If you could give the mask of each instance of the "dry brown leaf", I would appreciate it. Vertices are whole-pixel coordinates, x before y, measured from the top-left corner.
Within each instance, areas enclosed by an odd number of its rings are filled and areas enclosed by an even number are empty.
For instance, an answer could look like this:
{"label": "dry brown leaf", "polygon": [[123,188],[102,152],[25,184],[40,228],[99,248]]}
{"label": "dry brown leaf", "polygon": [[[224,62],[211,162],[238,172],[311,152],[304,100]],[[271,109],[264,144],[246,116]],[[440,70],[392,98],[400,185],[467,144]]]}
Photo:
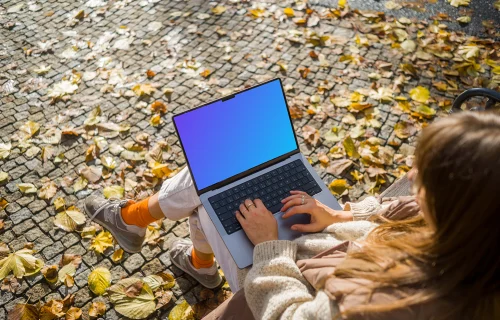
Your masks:
{"label": "dry brown leaf", "polygon": [[305,141],[313,146],[317,146],[319,144],[320,138],[320,134],[318,130],[311,126],[307,125],[302,128],[302,130],[303,136]]}
{"label": "dry brown leaf", "polygon": [[309,68],[305,67],[301,68],[298,69],[298,70],[300,74],[300,76],[304,79],[306,79],[308,74],[309,74],[310,70]]}
{"label": "dry brown leaf", "polygon": [[66,254],[65,252],[61,258],[60,263],[59,261],[59,266],[62,267],[70,263],[71,263],[76,267],[74,268],[78,268],[82,261],[82,257],[81,255],[73,254]]}
{"label": "dry brown leaf", "polygon": [[39,320],[40,318],[40,305],[25,304],[19,303],[14,306],[8,313],[8,320]]}
{"label": "dry brown leaf", "polygon": [[200,73],[201,76],[205,78],[209,77],[209,76],[211,73],[211,71],[207,69],[204,70],[204,71]]}
{"label": "dry brown leaf", "polygon": [[100,316],[103,316],[106,310],[106,304],[103,302],[98,301],[100,302],[93,301],[95,302],[92,302],[89,308],[89,315],[90,317],[94,317],[96,318]]}
{"label": "dry brown leaf", "polygon": [[79,308],[75,307],[71,307],[66,313],[65,318],[65,320],[77,320],[81,318],[82,314],[82,310]]}
{"label": "dry brown leaf", "polygon": [[21,286],[21,285],[16,277],[11,277],[3,279],[2,284],[0,290],[9,292],[16,293],[17,291]]}
{"label": "dry brown leaf", "polygon": [[38,192],[38,197],[42,199],[49,200],[53,198],[57,192],[57,186],[55,182],[51,181],[48,181],[42,185]]}
{"label": "dry brown leaf", "polygon": [[172,291],[168,290],[160,290],[155,292],[155,296],[157,300],[156,309],[159,309],[169,304],[173,296],[173,295]]}
{"label": "dry brown leaf", "polygon": [[155,72],[151,70],[147,70],[146,73],[146,75],[148,78],[149,79],[153,78],[156,74]]}
{"label": "dry brown leaf", "polygon": [[161,101],[156,101],[151,104],[151,111],[155,113],[159,113],[164,114],[167,112],[167,106]]}
{"label": "dry brown leaf", "polygon": [[328,166],[327,171],[329,173],[338,176],[342,175],[343,172],[353,165],[353,161],[352,161],[348,159],[340,159],[334,161]]}
{"label": "dry brown leaf", "polygon": [[401,139],[406,139],[415,134],[417,130],[413,124],[409,122],[406,122],[402,121],[397,123],[394,127],[394,131],[397,137]]}
{"label": "dry brown leaf", "polygon": [[65,315],[65,313],[63,310],[64,306],[62,301],[60,300],[56,300],[52,299],[42,306],[40,310],[40,319],[46,320],[50,320],[57,319]]}

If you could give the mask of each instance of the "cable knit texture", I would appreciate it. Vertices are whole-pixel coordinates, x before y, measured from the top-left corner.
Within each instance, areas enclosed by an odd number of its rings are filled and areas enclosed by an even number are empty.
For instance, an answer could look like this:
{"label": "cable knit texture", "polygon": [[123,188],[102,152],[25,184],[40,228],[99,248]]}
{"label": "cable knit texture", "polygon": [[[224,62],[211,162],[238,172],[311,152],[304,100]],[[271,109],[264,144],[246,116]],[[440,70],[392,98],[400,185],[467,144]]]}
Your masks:
{"label": "cable knit texture", "polygon": [[304,259],[311,258],[321,252],[346,241],[362,240],[377,225],[369,221],[364,221],[383,208],[375,197],[369,197],[358,203],[351,203],[347,206],[352,210],[354,221],[333,224],[326,228],[323,232],[305,235],[293,241],[280,240],[261,243],[254,248],[254,264],[250,270],[244,269],[239,271],[240,283],[244,283],[247,302],[256,319],[331,319],[339,314],[338,305],[329,299],[324,291],[316,292],[304,278],[296,264],[296,259]]}

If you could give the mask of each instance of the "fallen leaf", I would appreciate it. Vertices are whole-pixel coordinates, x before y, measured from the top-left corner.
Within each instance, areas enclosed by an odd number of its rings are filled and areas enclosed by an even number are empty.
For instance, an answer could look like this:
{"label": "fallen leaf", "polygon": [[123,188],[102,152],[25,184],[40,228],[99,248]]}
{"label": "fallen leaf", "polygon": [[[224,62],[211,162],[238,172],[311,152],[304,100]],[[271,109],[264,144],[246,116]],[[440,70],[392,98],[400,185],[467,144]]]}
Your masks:
{"label": "fallen leaf", "polygon": [[147,317],[155,311],[156,304],[155,303],[155,297],[151,289],[147,284],[143,284],[137,295],[133,297],[127,296],[126,291],[135,284],[142,281],[137,278],[126,278],[119,281],[108,289],[109,299],[114,305],[117,312],[124,316],[134,319],[143,319]]}
{"label": "fallen leaf", "polygon": [[207,69],[204,70],[204,71],[199,74],[203,77],[206,78],[211,74],[211,71]]}
{"label": "fallen leaf", "polygon": [[61,258],[60,263],[59,261],[59,266],[62,267],[66,265],[71,263],[72,264],[76,267],[74,268],[78,268],[82,261],[82,259],[81,255],[73,254],[66,254],[65,252]]}
{"label": "fallen leaf", "polygon": [[28,121],[22,125],[19,129],[22,134],[22,139],[26,140],[32,137],[38,132],[40,128],[40,124],[37,123],[32,121]]}
{"label": "fallen leaf", "polygon": [[304,79],[306,79],[308,74],[309,74],[310,70],[309,68],[299,68],[298,71],[299,72],[301,77]]}
{"label": "fallen leaf", "polygon": [[[73,277],[75,275],[76,271],[75,265],[73,263],[69,263],[61,268],[58,273],[58,278],[60,282],[65,283],[66,283],[67,276]],[[72,286],[67,286],[70,287]]]}
{"label": "fallen leaf", "polygon": [[17,186],[22,193],[25,194],[30,194],[35,193],[37,192],[37,188],[31,183],[19,183],[21,184],[17,184]]}
{"label": "fallen leaf", "polygon": [[101,167],[93,166],[87,166],[80,170],[81,174],[84,178],[92,183],[97,183],[102,177],[102,169]]}
{"label": "fallen leaf", "polygon": [[8,313],[7,319],[10,320],[39,320],[40,318],[40,308],[39,304],[35,305],[29,304],[17,303]]}
{"label": "fallen leaf", "polygon": [[358,159],[360,156],[354,142],[352,138],[349,135],[344,139],[343,144],[344,148],[348,156],[353,159]]}
{"label": "fallen leaf", "polygon": [[9,156],[12,146],[10,143],[4,144],[6,143],[0,143],[0,160],[6,159]]}
{"label": "fallen leaf", "polygon": [[155,127],[159,126],[162,122],[160,114],[156,114],[152,116],[150,120],[150,125],[154,127]]}
{"label": "fallen leaf", "polygon": [[100,160],[101,160],[102,165],[111,170],[115,169],[117,165],[117,163],[113,157],[111,156],[101,156]]}
{"label": "fallen leaf", "polygon": [[79,320],[82,314],[82,310],[79,308],[75,307],[71,307],[66,313],[65,318],[65,320]]}
{"label": "fallen leaf", "polygon": [[111,234],[107,231],[102,231],[93,238],[91,244],[90,249],[102,254],[108,248],[113,246],[113,238]]}
{"label": "fallen leaf", "polygon": [[421,86],[419,86],[410,90],[410,97],[414,100],[422,103],[426,103],[429,99],[430,97],[430,93],[428,89]]}
{"label": "fallen leaf", "polygon": [[412,115],[425,118],[432,118],[436,113],[436,111],[428,106],[427,105],[419,104],[411,109],[412,111]]}
{"label": "fallen leaf", "polygon": [[132,89],[136,95],[140,97],[143,96],[151,95],[156,89],[150,84],[136,84]]}
{"label": "fallen leaf", "polygon": [[305,125],[302,129],[303,136],[305,141],[313,146],[317,146],[319,144],[320,138],[320,134],[318,130],[311,126],[307,125]]}
{"label": "fallen leaf", "polygon": [[54,225],[65,231],[70,232],[74,231],[79,226],[85,224],[86,218],[84,214],[79,211],[74,207],[71,207],[66,210],[61,212],[56,215],[54,221]]}
{"label": "fallen leaf", "polygon": [[123,258],[124,250],[120,248],[116,250],[115,251],[111,257],[112,261],[116,263],[120,262]]}
{"label": "fallen leaf", "polygon": [[155,72],[151,70],[147,70],[146,72],[146,76],[150,79],[154,77],[156,74]]}
{"label": "fallen leaf", "polygon": [[2,280],[8,275],[12,272],[15,277],[20,278],[24,276],[28,276],[33,275],[39,272],[44,265],[44,262],[40,259],[36,258],[32,255],[35,251],[28,249],[22,249],[10,254],[6,257],[0,260],[0,280]]}
{"label": "fallen leaf", "polygon": [[45,266],[41,271],[44,277],[50,284],[54,284],[57,283],[58,279],[58,269],[59,269],[57,265],[53,265],[51,266]]}
{"label": "fallen leaf", "polygon": [[168,320],[194,320],[194,313],[191,306],[184,300],[183,301],[175,306],[170,312],[169,317],[168,315]]}
{"label": "fallen leaf", "polygon": [[48,90],[48,96],[52,98],[60,98],[66,95],[72,94],[78,89],[78,85],[72,83],[72,82],[65,80],[55,84],[52,88]]}
{"label": "fallen leaf", "polygon": [[111,279],[112,279],[110,271],[104,267],[98,267],[91,272],[88,277],[88,284],[89,288],[93,293],[97,295],[101,295],[105,293],[107,289],[111,284]]}
{"label": "fallen leaf", "polygon": [[8,204],[8,202],[2,197],[0,197],[0,210],[2,210],[6,208]]}
{"label": "fallen leaf", "polygon": [[0,184],[3,184],[8,181],[9,177],[8,173],[1,171],[0,172]]}
{"label": "fallen leaf", "polygon": [[167,106],[161,101],[156,101],[151,104],[151,111],[157,113],[165,114],[167,111]]}
{"label": "fallen leaf", "polygon": [[295,16],[295,13],[293,9],[288,7],[284,9],[284,14],[289,18],[291,18]]}
{"label": "fallen leaf", "polygon": [[61,300],[56,300],[52,299],[42,306],[40,310],[40,319],[43,320],[50,320],[57,319],[65,315],[65,313],[63,310],[64,306]]}
{"label": "fallen leaf", "polygon": [[9,292],[13,293],[17,293],[18,289],[22,286],[21,285],[16,277],[11,277],[3,279],[2,284],[0,288],[0,290]]}
{"label": "fallen leaf", "polygon": [[217,15],[220,15],[226,11],[226,7],[219,5],[211,9],[212,12]]}
{"label": "fallen leaf", "polygon": [[122,199],[124,196],[124,188],[120,186],[116,185],[112,185],[114,186],[109,186],[104,188],[103,193],[104,197],[107,199]]}
{"label": "fallen leaf", "polygon": [[413,124],[406,122],[401,121],[397,123],[394,127],[394,131],[397,137],[401,139],[406,139],[413,135],[417,131]]}
{"label": "fallen leaf", "polygon": [[75,193],[84,189],[85,189],[88,184],[88,180],[81,176],[79,176],[75,181],[74,185],[73,183],[73,188]]}
{"label": "fallen leaf", "polygon": [[101,301],[95,302],[96,301],[92,302],[89,308],[89,315],[90,317],[94,317],[96,318],[104,315],[106,310],[106,304],[103,302],[99,302]]}
{"label": "fallen leaf", "polygon": [[329,173],[338,176],[342,175],[343,172],[353,165],[353,161],[352,161],[348,159],[340,159],[334,161],[328,166],[327,171]]}
{"label": "fallen leaf", "polygon": [[333,180],[329,185],[329,188],[331,192],[335,195],[340,196],[344,194],[347,190],[351,188],[348,183],[347,180],[343,179],[335,179],[337,180]]}
{"label": "fallen leaf", "polygon": [[47,181],[47,182],[43,184],[38,193],[38,197],[42,199],[49,200],[53,198],[57,192],[57,186],[55,182],[51,181]]}
{"label": "fallen leaf", "polygon": [[42,65],[40,66],[36,69],[32,70],[39,75],[42,75],[47,73],[51,70],[51,66],[48,66]]}
{"label": "fallen leaf", "polygon": [[467,24],[471,22],[471,17],[467,16],[460,16],[462,17],[458,17],[456,20],[461,23]]}
{"label": "fallen leaf", "polygon": [[450,4],[451,5],[455,7],[464,6],[469,6],[471,0],[447,0]]}
{"label": "fallen leaf", "polygon": [[173,295],[172,291],[162,290],[158,290],[160,291],[155,292],[155,296],[157,300],[157,303],[155,309],[159,309],[169,304],[173,296]]}

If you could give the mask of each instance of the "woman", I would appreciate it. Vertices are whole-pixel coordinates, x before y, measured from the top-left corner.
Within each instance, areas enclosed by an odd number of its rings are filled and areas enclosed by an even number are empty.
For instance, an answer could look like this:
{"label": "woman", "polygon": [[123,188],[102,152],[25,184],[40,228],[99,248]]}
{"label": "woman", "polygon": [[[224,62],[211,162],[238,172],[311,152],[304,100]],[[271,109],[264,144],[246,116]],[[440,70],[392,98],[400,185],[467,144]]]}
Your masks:
{"label": "woman", "polygon": [[[499,279],[500,256],[498,252],[499,232],[496,218],[500,213],[500,199],[498,192],[500,181],[500,118],[497,113],[463,113],[440,120],[424,129],[416,153],[416,169],[412,177],[416,198],[422,213],[411,219],[385,222],[372,231],[359,247],[350,249],[345,258],[340,246],[313,259],[295,262],[298,244],[289,241],[277,240],[276,226],[271,215],[258,201],[248,210],[243,209],[237,216],[243,228],[256,246],[254,252],[254,264],[245,281],[245,293],[249,307],[256,319],[330,319],[334,318],[365,319],[496,319],[500,318]],[[308,210],[316,221],[327,218],[327,211],[320,210],[316,201],[309,199],[309,208],[301,208],[301,195],[294,195],[290,201],[296,206],[287,215]]]}
{"label": "woman", "polygon": [[109,201],[93,196],[84,201],[86,212],[94,219],[111,231],[122,248],[132,251],[140,250],[147,224],[164,216],[173,220],[189,217],[192,242],[182,238],[173,242],[169,252],[171,262],[208,287],[216,287],[221,281],[213,256],[217,258],[233,291],[245,287],[235,295],[225,313],[226,318],[241,319],[249,306],[256,319],[327,319],[338,318],[361,319],[498,318],[498,275],[499,259],[496,250],[499,238],[494,215],[500,212],[500,198],[496,196],[497,185],[500,181],[500,115],[491,113],[462,113],[439,121],[424,129],[416,155],[416,170],[412,177],[417,200],[423,213],[412,199],[400,199],[384,206],[371,196],[359,203],[346,205],[345,211],[334,211],[299,191],[283,200],[284,219],[300,212],[311,214],[311,224],[292,226],[298,230],[311,233],[292,241],[277,240],[277,221],[258,199],[254,201],[247,199],[236,215],[247,235],[255,245],[253,266],[250,271],[238,269],[199,201],[188,171],[183,170],[173,178],[165,181],[159,193],[138,203]]}

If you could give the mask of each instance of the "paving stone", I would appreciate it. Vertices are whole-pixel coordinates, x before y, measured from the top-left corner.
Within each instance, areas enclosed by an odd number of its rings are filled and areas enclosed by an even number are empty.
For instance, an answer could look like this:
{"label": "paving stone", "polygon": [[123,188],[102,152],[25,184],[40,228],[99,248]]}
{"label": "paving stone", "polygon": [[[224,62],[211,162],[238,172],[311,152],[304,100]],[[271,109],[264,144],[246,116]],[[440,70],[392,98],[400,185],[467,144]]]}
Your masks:
{"label": "paving stone", "polygon": [[143,264],[145,261],[143,257],[140,254],[136,253],[128,257],[124,263],[123,262],[123,267],[130,273],[132,273],[136,271],[140,268],[141,268]]}
{"label": "paving stone", "polygon": [[13,214],[9,216],[13,223],[16,224],[20,223],[25,220],[30,218],[33,216],[31,212],[28,208],[22,208],[22,209]]}
{"label": "paving stone", "polygon": [[37,284],[34,286],[29,290],[28,290],[26,294],[30,297],[30,301],[36,301],[40,300],[51,292],[51,289],[48,284],[44,283],[39,283],[41,284]]}

